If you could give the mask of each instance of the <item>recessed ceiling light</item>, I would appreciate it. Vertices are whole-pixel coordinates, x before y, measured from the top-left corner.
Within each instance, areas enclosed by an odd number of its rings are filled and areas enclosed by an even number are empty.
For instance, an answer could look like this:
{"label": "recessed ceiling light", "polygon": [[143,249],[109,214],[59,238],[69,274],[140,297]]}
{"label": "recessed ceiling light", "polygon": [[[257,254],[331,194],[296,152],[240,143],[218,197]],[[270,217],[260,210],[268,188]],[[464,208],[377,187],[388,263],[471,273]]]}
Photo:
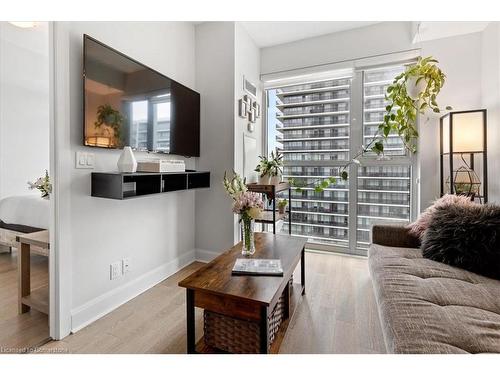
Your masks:
{"label": "recessed ceiling light", "polygon": [[28,21],[26,22],[8,22],[11,24],[17,27],[22,28],[33,28],[36,26],[36,22],[32,21]]}

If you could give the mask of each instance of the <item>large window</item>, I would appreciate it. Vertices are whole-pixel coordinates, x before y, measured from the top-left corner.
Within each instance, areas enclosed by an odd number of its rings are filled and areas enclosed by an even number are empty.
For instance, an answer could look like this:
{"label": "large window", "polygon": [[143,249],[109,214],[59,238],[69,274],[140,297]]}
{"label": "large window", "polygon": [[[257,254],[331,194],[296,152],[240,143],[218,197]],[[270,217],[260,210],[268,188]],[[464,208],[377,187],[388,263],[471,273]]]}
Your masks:
{"label": "large window", "polygon": [[[370,241],[370,226],[376,222],[408,222],[411,216],[412,160],[405,150],[401,140],[397,135],[391,134],[385,142],[385,158],[379,158],[370,152],[360,158],[362,164],[350,166],[348,181],[339,180],[320,193],[314,191],[312,184],[320,178],[330,176],[339,177],[340,170],[361,148],[372,140],[383,118],[386,104],[384,94],[394,77],[403,70],[403,65],[367,70],[354,71],[352,75],[267,89],[267,138],[268,152],[277,149],[284,155],[284,179],[292,178],[306,187],[292,193],[292,234],[308,238],[311,247],[335,250],[353,254],[365,255]],[[288,232],[287,222],[283,224],[282,231]]]}

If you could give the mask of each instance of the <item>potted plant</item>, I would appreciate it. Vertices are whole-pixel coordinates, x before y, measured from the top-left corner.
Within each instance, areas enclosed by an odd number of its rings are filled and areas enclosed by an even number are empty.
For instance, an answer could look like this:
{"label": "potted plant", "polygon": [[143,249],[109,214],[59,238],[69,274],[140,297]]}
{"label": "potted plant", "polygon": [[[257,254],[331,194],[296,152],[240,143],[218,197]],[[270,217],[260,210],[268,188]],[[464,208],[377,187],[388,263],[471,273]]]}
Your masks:
{"label": "potted plant", "polygon": [[265,156],[259,156],[260,162],[254,170],[259,173],[259,184],[266,185],[271,184],[278,185],[281,181],[283,170],[283,156],[277,152],[272,151],[269,157]]}
{"label": "potted plant", "polygon": [[274,151],[272,151],[269,160],[269,173],[271,177],[270,180],[270,184],[274,185],[278,185],[281,182],[282,178],[284,164],[283,163],[283,155],[278,153],[279,152],[274,153]]}
{"label": "potted plant", "polygon": [[278,208],[279,214],[285,214],[285,209],[288,203],[286,199],[280,199],[278,202]]}
{"label": "potted plant", "polygon": [[[437,64],[439,62],[430,56],[425,58],[419,58],[416,63],[407,67],[405,71],[396,77],[391,85],[387,88],[386,99],[388,103],[383,123],[379,125],[379,132],[377,136],[381,135],[386,139],[391,132],[398,134],[401,138],[406,148],[411,152],[417,152],[416,143],[419,134],[416,127],[417,115],[422,114],[429,109],[436,113],[440,113],[440,109],[437,103],[436,99],[445,82],[446,77]],[[374,142],[371,150],[378,154],[383,153],[383,142],[380,140]],[[446,109],[451,111],[451,107],[447,106]]]}
{"label": "potted plant", "polygon": [[258,172],[259,174],[259,179],[258,183],[262,185],[268,185],[270,182],[270,177],[271,177],[269,172],[270,170],[270,164],[269,159],[265,156],[259,156],[260,161],[259,162],[254,171]]}
{"label": "potted plant", "polygon": [[242,228],[243,245],[242,248],[242,255],[247,256],[254,254],[255,250],[254,235],[254,226],[255,220],[260,216],[264,206],[261,195],[257,193],[247,191],[245,179],[243,179],[238,174],[233,171],[233,176],[230,180],[224,173],[223,185],[227,193],[233,200],[233,205],[232,209],[234,213],[240,215],[240,221]]}
{"label": "potted plant", "polygon": [[112,129],[114,134],[114,140],[119,148],[122,144],[121,135],[121,128],[125,119],[118,110],[113,109],[110,104],[105,104],[99,106],[97,110],[97,118],[93,125],[97,128],[101,128],[103,124],[104,125]]}
{"label": "potted plant", "polygon": [[40,191],[41,193],[41,197],[44,199],[49,199],[52,192],[52,184],[47,170],[45,170],[45,174],[43,177],[39,177],[36,181],[32,182],[28,181],[29,189],[32,190],[36,189]]}

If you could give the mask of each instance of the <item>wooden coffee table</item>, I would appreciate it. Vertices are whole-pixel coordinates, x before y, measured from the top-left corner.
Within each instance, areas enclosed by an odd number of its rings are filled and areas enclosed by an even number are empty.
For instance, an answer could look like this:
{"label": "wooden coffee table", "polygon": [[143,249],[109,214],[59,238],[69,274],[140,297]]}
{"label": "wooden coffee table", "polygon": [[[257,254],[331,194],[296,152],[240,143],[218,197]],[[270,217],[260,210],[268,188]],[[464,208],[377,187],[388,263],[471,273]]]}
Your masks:
{"label": "wooden coffee table", "polygon": [[[255,233],[255,241],[256,251],[252,258],[281,259],[284,275],[280,277],[272,276],[233,276],[231,272],[236,259],[241,257],[242,242],[237,244],[180,282],[179,286],[186,288],[187,308],[187,353],[213,353],[220,352],[206,344],[203,337],[196,345],[195,340],[195,306],[212,312],[234,318],[258,323],[260,332],[260,353],[277,353],[282,341],[290,320],[305,291],[305,249],[306,239],[287,235],[274,235],[270,233]],[[284,315],[283,320],[273,342],[269,346],[269,316],[281,295],[285,296]],[[301,271],[300,284],[296,283],[290,284],[289,281],[299,262],[301,263]]]}

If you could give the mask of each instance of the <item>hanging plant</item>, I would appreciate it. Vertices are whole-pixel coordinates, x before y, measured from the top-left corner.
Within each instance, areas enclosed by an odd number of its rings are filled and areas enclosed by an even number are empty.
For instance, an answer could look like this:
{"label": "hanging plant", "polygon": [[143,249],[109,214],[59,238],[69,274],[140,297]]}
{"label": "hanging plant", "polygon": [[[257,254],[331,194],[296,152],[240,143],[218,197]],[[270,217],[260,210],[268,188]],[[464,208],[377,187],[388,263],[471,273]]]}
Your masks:
{"label": "hanging plant", "polygon": [[[427,110],[431,110],[436,113],[440,113],[441,111],[436,100],[439,93],[445,82],[446,76],[437,65],[438,61],[431,56],[424,58],[419,58],[416,64],[408,66],[406,70],[395,78],[392,84],[387,88],[387,92],[385,97],[388,102],[383,122],[379,127],[379,131],[378,135],[382,134],[385,139],[392,132],[398,134],[401,138],[405,147],[408,151],[413,153],[417,151],[416,142],[419,136],[416,124],[418,114],[424,114]],[[378,140],[374,142],[371,150],[377,154],[384,153],[383,140]],[[445,109],[452,110],[449,106]]]}
{"label": "hanging plant", "polygon": [[101,128],[102,125],[106,125],[112,129],[114,133],[114,137],[118,143],[119,147],[121,144],[121,128],[125,120],[124,116],[117,110],[113,109],[108,103],[104,105],[100,105],[97,110],[97,118],[94,124],[96,128]]}
{"label": "hanging plant", "polygon": [[[437,65],[438,61],[431,56],[424,58],[419,57],[416,63],[408,66],[404,72],[394,78],[393,82],[387,89],[385,96],[387,103],[383,119],[372,139],[346,164],[340,170],[340,178],[344,181],[348,179],[348,167],[353,164],[360,164],[359,158],[364,154],[371,151],[378,155],[382,155],[384,151],[384,142],[392,132],[396,134],[401,138],[406,149],[412,153],[417,152],[417,142],[419,134],[416,125],[418,113],[423,114],[430,109],[435,113],[441,112],[437,102],[437,98],[445,82],[446,76]],[[329,186],[337,181],[335,177],[326,177],[317,180],[310,184],[300,184],[294,179],[289,180],[291,185],[298,190],[308,185],[313,186],[316,192],[321,192]],[[447,105],[446,110],[453,109]]]}

